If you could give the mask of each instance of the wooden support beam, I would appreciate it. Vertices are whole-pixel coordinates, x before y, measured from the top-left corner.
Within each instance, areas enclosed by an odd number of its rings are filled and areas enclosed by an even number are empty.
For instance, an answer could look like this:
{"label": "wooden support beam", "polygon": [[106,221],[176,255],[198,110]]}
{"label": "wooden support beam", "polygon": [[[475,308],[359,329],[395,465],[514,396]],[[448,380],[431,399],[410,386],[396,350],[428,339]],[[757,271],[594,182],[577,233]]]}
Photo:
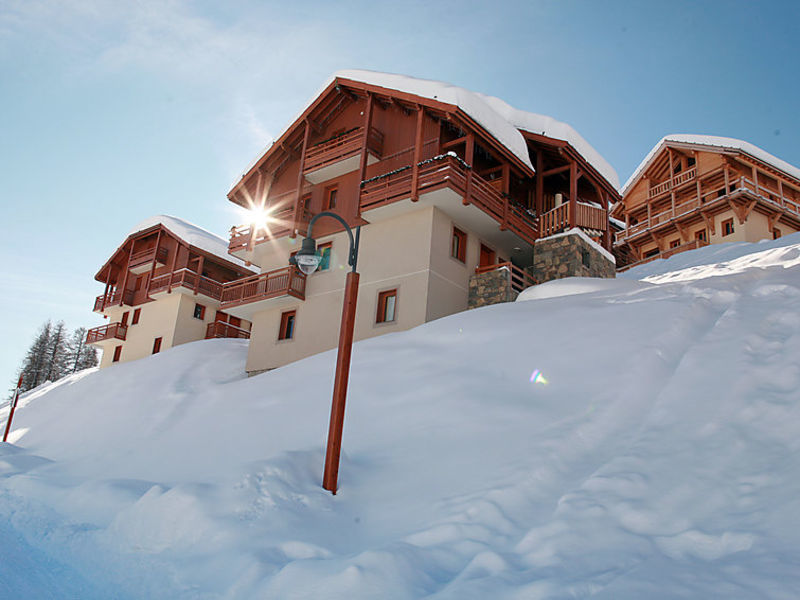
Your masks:
{"label": "wooden support beam", "polygon": [[466,139],[465,161],[470,167],[466,176],[466,187],[465,196],[463,200],[463,204],[466,205],[470,204],[471,200],[472,184],[474,156],[474,134],[468,132]]}
{"label": "wooden support beam", "polygon": [[129,252],[124,275],[123,277],[122,286],[119,290],[119,294],[120,298],[119,302],[119,306],[122,306],[124,302],[124,298],[127,285],[128,278],[130,270],[130,264],[133,252],[134,244],[134,240],[131,240],[131,248]]}
{"label": "wooden support beam", "polygon": [[156,267],[159,248],[163,229],[159,228],[156,240],[152,265],[150,271],[146,284],[145,289],[145,297],[149,298],[150,285],[154,275]]}
{"label": "wooden support beam", "polygon": [[780,200],[780,204],[781,206],[785,206],[785,198],[783,192],[783,186],[782,181],[779,176],[777,179],[778,185],[778,191]]}
{"label": "wooden support beam", "polygon": [[170,274],[169,283],[167,287],[167,293],[171,293],[176,264],[178,256],[180,250],[183,246],[180,241],[176,241],[175,247],[170,264]]}
{"label": "wooden support beam", "polygon": [[[549,169],[546,171],[542,171],[538,173],[543,177],[546,177],[567,171],[569,171],[571,167],[571,164],[567,164],[559,167]],[[537,153],[537,161],[539,156],[540,153]]]}
{"label": "wooden support beam", "polygon": [[673,223],[681,237],[682,243],[687,243],[690,241],[689,236],[690,231],[688,227],[685,227],[681,224],[676,221]]}
{"label": "wooden support beam", "polygon": [[542,172],[543,166],[543,159],[541,150],[537,150],[536,155],[536,167],[537,171],[535,185],[535,207],[536,215],[540,217],[543,212],[543,180],[544,176]]}
{"label": "wooden support beam", "polygon": [[754,164],[751,168],[752,170],[752,175],[754,184],[755,192],[758,196],[760,190],[758,180],[758,169],[757,169]]}
{"label": "wooden support beam", "polygon": [[667,149],[669,161],[669,174],[668,178],[671,200],[671,215],[674,219],[675,213],[675,195],[673,183],[674,172],[673,159],[673,154],[672,149],[668,147]]}
{"label": "wooden support beam", "polygon": [[599,192],[601,195],[601,205],[606,212],[605,227],[603,234],[603,246],[605,249],[610,251],[612,247],[612,243],[609,218],[609,208],[608,195],[598,187]]}
{"label": "wooden support beam", "polygon": [[570,162],[570,189],[569,206],[568,210],[569,214],[568,216],[570,228],[574,228],[576,225],[577,201],[577,165],[574,160]]}
{"label": "wooden support beam", "polygon": [[[310,127],[307,118],[304,122],[304,132],[300,160],[296,185],[296,190],[294,204],[293,208],[292,227],[289,237],[295,239],[300,215],[298,214],[302,196],[303,189],[305,161],[310,133]],[[254,228],[251,226],[251,235]]]}
{"label": "wooden support beam", "polygon": [[503,219],[500,228],[501,232],[507,229],[508,220],[509,204],[510,200],[509,196],[510,182],[510,163],[504,162],[502,167],[503,189]]}
{"label": "wooden support beam", "polygon": [[424,110],[422,106],[417,106],[417,112],[415,138],[414,153],[412,168],[411,199],[413,203],[419,201],[419,164],[421,157],[423,143],[424,121]]}
{"label": "wooden support beam", "polygon": [[197,295],[199,291],[200,279],[202,275],[204,263],[204,256],[200,254],[198,261],[198,265],[195,282],[194,291],[194,295]]}
{"label": "wooden support beam", "polygon": [[467,139],[467,136],[463,136],[442,144],[441,145],[441,150],[444,151],[450,148],[466,143]]}
{"label": "wooden support beam", "polygon": [[715,220],[713,216],[709,217],[706,213],[701,211],[700,214],[704,221],[707,229],[708,229],[711,235],[715,235],[716,232],[715,227]]}
{"label": "wooden support beam", "polygon": [[781,218],[785,213],[785,211],[781,211],[776,213],[772,216],[768,217],[768,232],[773,233],[774,228],[779,222]]}
{"label": "wooden support beam", "polygon": [[373,111],[373,94],[367,92],[366,103],[364,114],[363,130],[364,130],[362,142],[359,175],[359,182],[356,201],[357,201],[356,213],[360,218],[361,214],[361,196],[362,188],[361,183],[366,179],[366,171],[368,163],[368,140],[371,127]]}
{"label": "wooden support beam", "polygon": [[744,224],[747,219],[758,202],[756,200],[752,200],[752,201],[743,207],[742,208],[742,215],[740,218],[740,224]]}

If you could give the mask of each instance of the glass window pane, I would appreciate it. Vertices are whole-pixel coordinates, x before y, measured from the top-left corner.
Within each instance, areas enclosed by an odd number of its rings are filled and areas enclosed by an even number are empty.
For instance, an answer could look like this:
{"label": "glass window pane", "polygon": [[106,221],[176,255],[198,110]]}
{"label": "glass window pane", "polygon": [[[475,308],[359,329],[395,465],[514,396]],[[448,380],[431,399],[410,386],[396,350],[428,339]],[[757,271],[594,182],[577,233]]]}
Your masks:
{"label": "glass window pane", "polygon": [[394,321],[395,315],[395,306],[396,296],[392,295],[385,298],[385,316],[384,320],[388,322],[389,321]]}

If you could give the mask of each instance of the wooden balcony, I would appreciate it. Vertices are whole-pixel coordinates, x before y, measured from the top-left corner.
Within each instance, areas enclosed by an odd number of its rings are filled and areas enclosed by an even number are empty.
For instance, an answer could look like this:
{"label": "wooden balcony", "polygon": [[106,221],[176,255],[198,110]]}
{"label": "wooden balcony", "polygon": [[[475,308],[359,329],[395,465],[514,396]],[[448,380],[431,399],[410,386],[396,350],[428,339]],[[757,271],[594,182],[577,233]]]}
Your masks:
{"label": "wooden balcony", "polygon": [[88,344],[103,342],[104,341],[117,339],[122,341],[126,340],[127,326],[120,323],[112,323],[107,325],[96,327],[88,330],[85,343]]}
{"label": "wooden balcony", "polygon": [[648,198],[651,199],[671,191],[690,181],[694,180],[696,176],[696,167],[693,167],[685,171],[674,176],[670,179],[651,188],[648,193]]}
{"label": "wooden balcony", "polygon": [[220,338],[227,338],[250,339],[250,332],[246,330],[227,323],[217,321],[208,324],[205,339]]}
{"label": "wooden balcony", "polygon": [[132,253],[130,257],[129,268],[132,273],[139,274],[143,273],[151,269],[154,259],[158,265],[165,265],[167,261],[167,249],[163,247],[159,248],[154,247]]}
{"label": "wooden balcony", "polygon": [[697,239],[669,249],[654,255],[626,265],[618,270],[618,272],[622,272],[634,267],[660,259],[666,259],[679,253],[700,248],[709,245],[708,241]]}
{"label": "wooden balcony", "polygon": [[290,296],[301,300],[305,300],[306,275],[294,266],[288,266],[283,268],[223,284],[220,310],[226,310],[243,305],[281,297]]}
{"label": "wooden balcony", "polygon": [[[228,252],[244,251],[251,249],[256,245],[276,238],[293,234],[293,208],[289,207],[273,214],[267,228],[260,228],[250,224],[238,226],[231,229]],[[303,233],[314,214],[305,207],[298,221],[298,228]],[[294,191],[282,196],[291,196],[293,202],[295,195]]]}
{"label": "wooden balcony", "polygon": [[475,272],[477,274],[485,273],[497,270],[504,270],[508,272],[512,289],[518,293],[529,287],[533,286],[537,282],[527,272],[510,262],[504,262],[493,265],[489,265],[476,267]]}
{"label": "wooden balcony", "polygon": [[[538,236],[538,226],[534,218],[522,210],[511,205],[494,186],[473,172],[469,178],[471,168],[454,154],[445,154],[422,162],[419,167],[418,186],[419,193],[423,194],[444,188],[450,188],[496,220],[501,227],[508,229],[532,245]],[[362,183],[361,210],[365,211],[381,207],[411,197],[413,167],[407,166],[368,180]]]}
{"label": "wooden balcony", "polygon": [[[362,148],[364,141],[364,127],[359,127],[319,143],[307,149],[304,162],[304,175],[307,180],[315,184],[341,175],[358,168]],[[381,158],[383,149],[383,134],[374,128],[370,128],[366,143],[366,147],[371,158],[371,162],[375,162]]]}
{"label": "wooden balcony", "polygon": [[[539,222],[540,226],[539,233],[541,237],[546,237],[568,229],[570,225],[570,204],[566,202],[541,215]],[[608,219],[606,210],[583,202],[577,201],[576,206],[575,226],[604,232],[608,227]]]}
{"label": "wooden balcony", "polygon": [[188,269],[182,269],[172,273],[153,278],[150,284],[149,292],[151,296],[157,294],[167,292],[177,288],[182,288],[190,292],[201,294],[218,301],[221,299],[223,284],[214,280],[201,276],[194,272]]}
{"label": "wooden balcony", "polygon": [[123,304],[132,305],[134,292],[132,290],[128,290],[123,294],[121,290],[117,290],[107,295],[108,296],[102,295],[96,297],[94,305],[93,312],[101,312],[107,307],[119,304],[121,299],[122,299]]}

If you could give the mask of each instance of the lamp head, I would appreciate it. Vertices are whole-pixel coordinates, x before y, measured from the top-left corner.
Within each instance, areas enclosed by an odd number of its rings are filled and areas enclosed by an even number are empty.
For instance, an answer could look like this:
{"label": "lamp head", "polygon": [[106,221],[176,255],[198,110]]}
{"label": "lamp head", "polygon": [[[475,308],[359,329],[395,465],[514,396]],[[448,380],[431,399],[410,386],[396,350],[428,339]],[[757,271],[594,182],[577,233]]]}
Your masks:
{"label": "lamp head", "polygon": [[290,258],[290,264],[295,265],[306,275],[312,274],[317,268],[321,261],[321,256],[318,255],[316,249],[316,243],[313,238],[305,237],[302,242],[301,249],[295,255]]}

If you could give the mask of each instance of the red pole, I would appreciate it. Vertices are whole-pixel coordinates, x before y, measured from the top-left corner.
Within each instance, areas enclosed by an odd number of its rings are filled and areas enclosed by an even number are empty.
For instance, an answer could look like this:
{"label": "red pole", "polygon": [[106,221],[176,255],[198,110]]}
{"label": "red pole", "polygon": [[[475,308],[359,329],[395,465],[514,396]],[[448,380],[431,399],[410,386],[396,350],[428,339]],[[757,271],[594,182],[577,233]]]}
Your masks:
{"label": "red pole", "polygon": [[6,442],[10,429],[18,398],[19,397],[19,393],[22,383],[23,377],[21,373],[10,405],[10,411],[7,422],[3,438],[3,442]]}
{"label": "red pole", "polygon": [[335,495],[337,491],[338,475],[346,398],[349,376],[357,299],[359,275],[356,271],[347,273],[341,324],[333,395],[323,482],[323,488],[330,491]]}

